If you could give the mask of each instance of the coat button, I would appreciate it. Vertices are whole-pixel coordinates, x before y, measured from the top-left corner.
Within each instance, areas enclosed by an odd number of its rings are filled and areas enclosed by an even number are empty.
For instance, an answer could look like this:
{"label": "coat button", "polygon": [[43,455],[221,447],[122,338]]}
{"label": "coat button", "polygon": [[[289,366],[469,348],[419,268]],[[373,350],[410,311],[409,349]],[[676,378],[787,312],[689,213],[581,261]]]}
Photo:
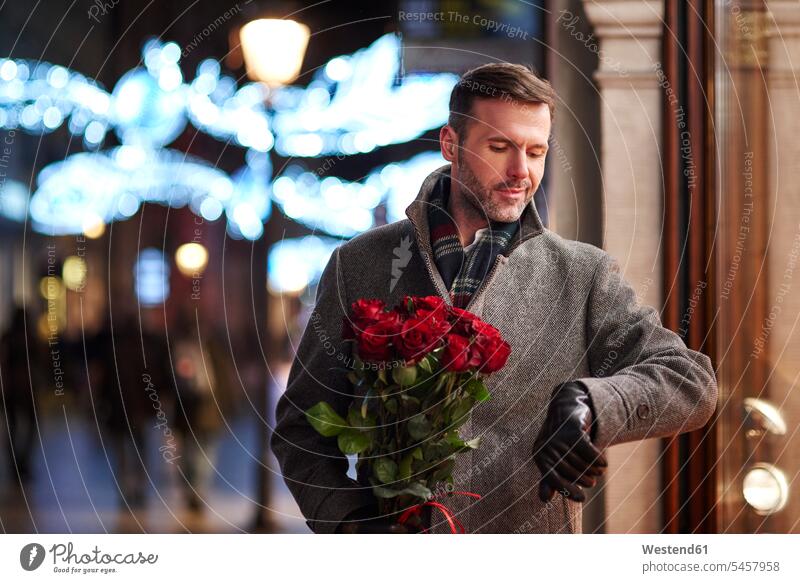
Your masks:
{"label": "coat button", "polygon": [[640,419],[646,419],[649,417],[650,409],[648,405],[643,403],[638,406],[636,410],[637,414]]}

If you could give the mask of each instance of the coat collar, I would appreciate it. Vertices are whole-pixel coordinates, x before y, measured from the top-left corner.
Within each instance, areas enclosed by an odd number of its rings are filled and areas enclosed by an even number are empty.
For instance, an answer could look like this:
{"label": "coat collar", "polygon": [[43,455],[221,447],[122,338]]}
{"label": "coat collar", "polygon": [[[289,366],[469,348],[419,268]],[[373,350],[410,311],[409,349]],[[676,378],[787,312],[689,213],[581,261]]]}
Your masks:
{"label": "coat collar", "polygon": [[[439,168],[427,176],[423,182],[416,198],[406,209],[406,214],[420,239],[418,242],[423,249],[430,249],[430,238],[428,218],[428,205],[436,182],[444,175],[450,176],[451,165],[447,164]],[[508,247],[507,254],[523,242],[543,232],[544,228],[532,199],[524,210],[519,220],[520,224],[514,237]]]}

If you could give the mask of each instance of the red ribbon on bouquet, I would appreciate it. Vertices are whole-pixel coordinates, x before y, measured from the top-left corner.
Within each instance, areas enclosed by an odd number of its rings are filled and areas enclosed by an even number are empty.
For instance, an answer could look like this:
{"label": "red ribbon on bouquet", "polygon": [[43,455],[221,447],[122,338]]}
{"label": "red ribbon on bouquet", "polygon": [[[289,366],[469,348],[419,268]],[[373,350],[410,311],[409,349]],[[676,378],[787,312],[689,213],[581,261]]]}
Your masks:
{"label": "red ribbon on bouquet", "polygon": [[[417,516],[421,514],[426,505],[437,509],[443,514],[449,525],[453,534],[465,534],[466,531],[463,525],[444,504],[434,501],[438,496],[434,496],[431,500],[415,505],[405,510],[398,519],[398,523],[402,525],[413,515]],[[476,499],[480,499],[481,495],[475,493],[463,491],[456,491],[449,494],[465,495]],[[423,534],[429,529],[422,529]]]}

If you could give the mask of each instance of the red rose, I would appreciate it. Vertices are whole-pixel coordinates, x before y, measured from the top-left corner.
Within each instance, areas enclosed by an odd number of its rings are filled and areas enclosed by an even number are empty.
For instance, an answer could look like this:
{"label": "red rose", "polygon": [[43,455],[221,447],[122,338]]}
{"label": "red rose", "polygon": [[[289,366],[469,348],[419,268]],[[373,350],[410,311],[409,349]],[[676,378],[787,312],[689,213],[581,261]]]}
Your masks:
{"label": "red rose", "polygon": [[352,304],[350,318],[345,318],[342,335],[344,339],[351,339],[356,337],[362,333],[368,326],[377,322],[385,312],[385,303],[377,299],[360,299]]}
{"label": "red rose", "polygon": [[437,319],[444,320],[447,316],[447,308],[448,306],[442,298],[438,296],[414,297],[414,305],[417,315],[424,313],[434,314]]}
{"label": "red rose", "polygon": [[434,312],[439,319],[445,319],[447,314],[447,303],[440,297],[435,295],[427,296],[413,296],[405,295],[397,308],[405,316],[416,316],[422,313],[427,313]]}
{"label": "red rose", "polygon": [[408,362],[414,363],[421,359],[438,345],[447,333],[449,326],[444,322],[431,318],[424,318],[414,317],[407,320],[403,323],[401,331],[396,343],[397,350]]}
{"label": "red rose", "polygon": [[405,317],[412,315],[415,309],[414,301],[417,300],[415,296],[406,295],[402,299],[398,306],[395,309]]}
{"label": "red rose", "polygon": [[476,315],[468,311],[455,307],[449,307],[449,320],[452,325],[455,332],[467,336],[471,335],[473,333],[472,326],[473,322],[481,322]]}
{"label": "red rose", "polygon": [[380,313],[376,321],[387,324],[391,324],[395,325],[399,330],[405,318],[401,312],[396,308],[390,311]]}
{"label": "red rose", "polygon": [[362,360],[374,362],[378,361],[382,362],[391,360],[393,356],[392,347],[398,338],[399,330],[399,321],[388,318],[368,326],[357,336],[358,350],[358,355]]}
{"label": "red rose", "polygon": [[471,326],[472,332],[477,336],[482,336],[489,337],[498,338],[502,339],[502,335],[496,328],[489,324],[477,318],[471,322]]}
{"label": "red rose", "polygon": [[471,353],[472,357],[479,361],[479,370],[485,374],[489,374],[501,369],[506,363],[511,351],[510,346],[494,328],[489,326],[497,334],[479,334],[475,339],[471,348]]}
{"label": "red rose", "polygon": [[445,370],[458,373],[466,371],[480,364],[479,354],[470,350],[470,344],[469,339],[457,334],[448,334],[446,342],[445,348],[442,354],[442,364]]}
{"label": "red rose", "polygon": [[439,325],[445,327],[448,332],[450,330],[451,326],[447,320],[445,312],[441,311],[431,310],[419,310],[416,315],[417,318],[427,321],[435,321],[439,323]]}

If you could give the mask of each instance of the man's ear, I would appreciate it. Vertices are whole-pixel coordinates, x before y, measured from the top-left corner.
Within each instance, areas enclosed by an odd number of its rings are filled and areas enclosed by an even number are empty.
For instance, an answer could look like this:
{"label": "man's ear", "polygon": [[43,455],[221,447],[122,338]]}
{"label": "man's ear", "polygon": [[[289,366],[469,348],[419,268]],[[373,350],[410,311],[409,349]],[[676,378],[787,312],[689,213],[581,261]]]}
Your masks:
{"label": "man's ear", "polygon": [[454,162],[457,158],[458,136],[453,128],[448,125],[446,125],[441,128],[439,137],[440,141],[440,148],[443,158],[449,162]]}

